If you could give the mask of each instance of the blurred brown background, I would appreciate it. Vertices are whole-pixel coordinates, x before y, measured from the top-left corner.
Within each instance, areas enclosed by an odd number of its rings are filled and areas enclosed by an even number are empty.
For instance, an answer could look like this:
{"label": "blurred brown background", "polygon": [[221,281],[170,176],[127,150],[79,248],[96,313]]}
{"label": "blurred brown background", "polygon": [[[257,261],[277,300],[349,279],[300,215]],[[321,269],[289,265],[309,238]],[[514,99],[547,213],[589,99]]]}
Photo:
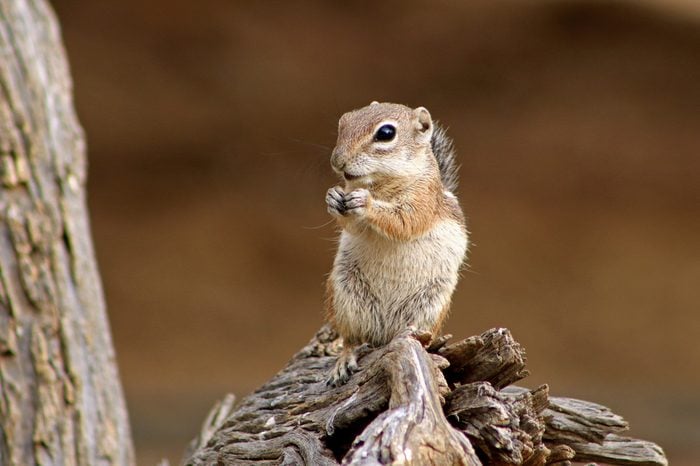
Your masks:
{"label": "blurred brown background", "polygon": [[700,105],[700,5],[694,1],[583,2],[531,0],[494,1],[274,2],[95,0],[55,0],[73,70],[77,109],[88,136],[90,164],[89,196],[94,233],[140,464],[153,464],[162,456],[177,461],[212,404],[230,390],[242,397],[275,373],[321,324],[322,283],[333,256],[335,232],[325,211],[324,191],[335,183],[328,161],[339,115],[376,99],[425,106],[451,130],[461,157],[461,195],[474,243],[446,330],[462,338],[498,325],[508,327],[529,352],[530,386],[550,382],[552,392],[606,403],[632,423],[632,434],[661,443],[675,465],[700,463]]}

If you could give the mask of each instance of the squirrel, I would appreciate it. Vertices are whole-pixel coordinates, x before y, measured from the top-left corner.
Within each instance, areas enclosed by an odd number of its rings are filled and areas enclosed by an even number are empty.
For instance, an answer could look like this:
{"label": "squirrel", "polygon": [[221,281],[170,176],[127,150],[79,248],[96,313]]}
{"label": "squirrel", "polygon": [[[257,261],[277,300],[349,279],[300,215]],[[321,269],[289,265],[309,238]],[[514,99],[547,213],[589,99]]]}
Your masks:
{"label": "squirrel", "polygon": [[368,106],[343,114],[339,121],[337,144],[331,154],[331,167],[344,181],[344,186],[335,186],[327,191],[326,200],[328,211],[336,220],[341,229],[337,253],[326,283],[326,318],[343,340],[343,349],[327,382],[331,385],[343,385],[358,368],[354,349],[365,343],[375,347],[385,345],[400,332],[409,328],[434,334],[440,329],[448,313],[451,300],[468,247],[468,236],[463,213],[455,194],[458,178],[453,146],[444,129],[433,122],[427,109],[420,107],[413,109],[400,104],[371,102]]}

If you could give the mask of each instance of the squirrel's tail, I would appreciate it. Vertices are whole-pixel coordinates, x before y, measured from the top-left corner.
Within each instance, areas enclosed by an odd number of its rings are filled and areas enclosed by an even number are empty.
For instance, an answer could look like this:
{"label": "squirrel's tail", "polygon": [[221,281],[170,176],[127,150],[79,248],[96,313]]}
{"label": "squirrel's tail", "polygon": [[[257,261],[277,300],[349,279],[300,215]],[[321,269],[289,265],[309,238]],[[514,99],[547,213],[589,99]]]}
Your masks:
{"label": "squirrel's tail", "polygon": [[448,137],[446,131],[439,124],[435,123],[431,141],[431,147],[438,164],[443,185],[446,190],[454,193],[458,186],[458,171],[459,167],[456,162],[456,155],[452,139]]}

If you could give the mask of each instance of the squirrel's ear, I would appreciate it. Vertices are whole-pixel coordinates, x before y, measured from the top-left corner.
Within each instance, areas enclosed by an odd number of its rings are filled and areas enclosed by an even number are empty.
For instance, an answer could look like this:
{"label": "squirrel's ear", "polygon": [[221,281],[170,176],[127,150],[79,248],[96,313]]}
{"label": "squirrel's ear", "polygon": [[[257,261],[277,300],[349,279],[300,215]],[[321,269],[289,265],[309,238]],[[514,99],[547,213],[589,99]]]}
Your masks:
{"label": "squirrel's ear", "polygon": [[376,105],[380,103],[377,101],[373,101],[369,104],[372,105]]}
{"label": "squirrel's ear", "polygon": [[421,140],[429,141],[432,135],[433,130],[433,126],[432,121],[430,114],[426,108],[422,107],[419,107],[413,110],[414,118],[414,126]]}

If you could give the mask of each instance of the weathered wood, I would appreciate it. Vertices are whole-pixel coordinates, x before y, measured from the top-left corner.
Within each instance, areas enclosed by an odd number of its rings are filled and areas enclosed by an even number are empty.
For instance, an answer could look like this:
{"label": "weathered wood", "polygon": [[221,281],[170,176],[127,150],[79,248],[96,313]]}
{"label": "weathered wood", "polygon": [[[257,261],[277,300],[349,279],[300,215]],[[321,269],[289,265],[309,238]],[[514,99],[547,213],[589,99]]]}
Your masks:
{"label": "weathered wood", "polygon": [[536,458],[547,459],[551,453],[545,446],[543,442],[544,425],[541,421],[543,411],[547,406],[548,386],[543,386],[531,392],[527,391],[514,395],[510,395],[497,391],[487,382],[476,382],[456,387],[449,397],[445,412],[450,420],[465,433],[478,449],[483,452],[490,461],[498,461],[511,464],[540,464]]}
{"label": "weathered wood", "polygon": [[[425,335],[401,335],[384,347],[373,350],[363,346],[358,355],[360,369],[345,386],[329,387],[325,383],[339,350],[339,341],[331,330],[324,327],[307,346],[294,356],[285,369],[234,408],[216,408],[209,417],[198,440],[184,462],[189,465],[256,464],[417,464],[518,464],[534,466],[592,460],[615,464],[666,465],[662,449],[654,444],[616,436],[628,427],[623,419],[598,404],[558,397],[550,398],[547,385],[531,390],[508,385],[526,376],[524,351],[506,329],[495,329],[453,344],[441,337],[429,342]],[[230,413],[226,422],[213,422],[224,412]]]}
{"label": "weathered wood", "polygon": [[[359,361],[363,370],[348,383],[339,387],[331,387],[326,384],[327,375],[333,366],[338,349],[338,341],[331,331],[325,327],[290,363],[283,371],[249,397],[245,398],[216,434],[187,460],[187,464],[245,464],[249,463],[294,464],[301,459],[304,464],[338,464],[343,456],[346,464],[365,464],[373,459],[384,464],[396,461],[408,461],[414,464],[480,464],[466,438],[447,422],[441,408],[442,396],[448,389],[439,368],[447,365],[444,358],[427,353],[419,341],[406,335],[375,351],[361,350]],[[389,430],[396,435],[386,435]]]}
{"label": "weathered wood", "polygon": [[581,461],[594,461],[612,464],[642,466],[647,466],[666,465],[667,463],[663,450],[657,445],[651,442],[609,434],[601,444],[595,443],[571,443],[570,447],[576,451],[576,458]]}
{"label": "weathered wood", "polygon": [[574,399],[558,397],[550,397],[549,406],[543,415],[547,426],[546,438],[559,441],[576,442],[592,442],[599,443],[605,440],[609,434],[619,433],[628,429],[628,424],[622,417],[612,412],[609,408],[595,403]]}
{"label": "weathered wood", "polygon": [[134,462],[126,410],[116,368],[102,291],[91,242],[85,198],[85,142],[72,105],[72,86],[55,16],[45,0],[0,0],[0,197],[0,465],[128,465]]}
{"label": "weathered wood", "polygon": [[233,410],[236,397],[232,394],[227,394],[220,402],[216,403],[205,420],[203,424],[200,432],[196,438],[192,440],[186,451],[185,455],[188,456],[206,445],[218,429],[222,427],[224,423]]}
{"label": "weathered wood", "polygon": [[496,388],[502,388],[524,378],[529,374],[525,367],[526,358],[524,349],[511,337],[509,330],[504,329],[496,329],[478,336],[473,336],[456,343],[444,346],[438,352],[449,361],[450,365],[446,372],[446,377],[453,383],[466,383],[480,381],[486,381]]}
{"label": "weathered wood", "polygon": [[442,409],[442,404],[447,387],[440,369],[448,366],[442,358],[431,358],[418,341],[406,337],[394,340],[389,346],[390,350],[372,368],[380,368],[385,376],[384,385],[391,390],[388,408],[372,421],[356,439],[343,460],[342,464],[363,464],[369,459],[376,459],[382,464],[426,464],[476,465],[481,464],[467,439],[447,422]]}

